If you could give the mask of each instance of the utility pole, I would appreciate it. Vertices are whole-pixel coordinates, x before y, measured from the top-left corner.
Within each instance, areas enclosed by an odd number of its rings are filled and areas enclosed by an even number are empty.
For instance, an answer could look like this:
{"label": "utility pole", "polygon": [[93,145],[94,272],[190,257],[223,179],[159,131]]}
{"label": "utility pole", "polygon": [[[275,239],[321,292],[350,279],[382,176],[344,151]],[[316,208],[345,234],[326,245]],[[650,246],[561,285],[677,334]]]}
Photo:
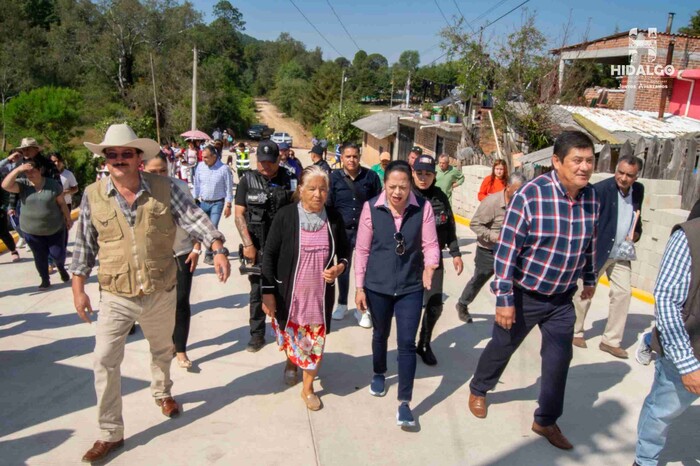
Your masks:
{"label": "utility pole", "polygon": [[393,104],[394,86],[394,81],[393,76],[392,74],[391,83],[391,92],[389,102],[389,108],[391,108]]}
{"label": "utility pole", "polygon": [[343,69],[341,83],[341,90],[340,99],[339,112],[342,113],[343,101],[344,87],[344,83],[346,79],[345,76],[345,69]]}
{"label": "utility pole", "polygon": [[155,112],[155,116],[157,135],[157,141],[159,145],[161,144],[159,122],[159,117],[158,104],[156,90],[156,86],[153,61],[152,53],[150,53],[150,63],[152,78],[153,93],[154,99]]}
{"label": "utility pole", "polygon": [[197,128],[196,120],[197,116],[197,71],[198,55],[197,48],[195,45],[193,52],[193,76],[192,99],[192,109],[191,126],[191,130],[196,130]]}
{"label": "utility pole", "polygon": [[410,104],[410,91],[411,75],[411,71],[409,71],[408,78],[406,84],[405,95],[406,93],[405,104],[406,108],[409,108]]}

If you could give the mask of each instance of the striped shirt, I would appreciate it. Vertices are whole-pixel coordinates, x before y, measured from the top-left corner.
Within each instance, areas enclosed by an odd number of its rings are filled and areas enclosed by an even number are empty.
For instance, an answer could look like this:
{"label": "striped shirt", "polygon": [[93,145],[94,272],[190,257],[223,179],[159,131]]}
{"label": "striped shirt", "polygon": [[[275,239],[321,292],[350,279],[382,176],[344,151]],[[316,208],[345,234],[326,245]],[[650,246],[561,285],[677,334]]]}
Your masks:
{"label": "striped shirt", "polygon": [[197,166],[194,177],[194,197],[203,201],[217,201],[223,199],[228,203],[231,203],[233,199],[233,178],[230,168],[217,159],[213,165],[209,166],[204,162],[200,162]]}
{"label": "striped shirt", "polygon": [[491,287],[497,298],[497,307],[514,306],[513,285],[545,295],[554,295],[566,292],[576,285],[576,281],[582,273],[585,286],[595,286],[596,281],[594,256],[596,229],[599,207],[595,191],[590,184],[580,190],[575,200],[571,198],[553,170],[536,178],[524,186],[514,195],[506,213],[495,256],[495,277]]}
{"label": "striped shirt", "polygon": [[656,320],[656,324],[661,335],[663,348],[665,356],[673,362],[680,374],[684,375],[695,371],[700,370],[700,362],[695,356],[682,317],[682,312],[689,293],[691,281],[691,257],[687,238],[685,232],[681,229],[677,229],[671,236],[662,259],[654,291]]}
{"label": "striped shirt", "polygon": [[[210,248],[213,241],[217,239],[225,241],[224,235],[215,228],[206,214],[195,204],[191,198],[171,181],[171,191],[170,210],[176,225],[184,229],[191,237],[203,243],[206,247]],[[70,268],[71,273],[77,275],[88,276],[95,265],[99,249],[97,239],[98,233],[91,221],[91,211],[87,191],[81,203],[72,262]],[[151,194],[150,186],[142,176],[140,188],[135,197],[134,203],[130,206],[122,195],[118,192],[109,177],[106,184],[106,192],[108,196],[114,197],[128,224],[133,227],[135,224],[137,211],[138,199],[147,193]]]}

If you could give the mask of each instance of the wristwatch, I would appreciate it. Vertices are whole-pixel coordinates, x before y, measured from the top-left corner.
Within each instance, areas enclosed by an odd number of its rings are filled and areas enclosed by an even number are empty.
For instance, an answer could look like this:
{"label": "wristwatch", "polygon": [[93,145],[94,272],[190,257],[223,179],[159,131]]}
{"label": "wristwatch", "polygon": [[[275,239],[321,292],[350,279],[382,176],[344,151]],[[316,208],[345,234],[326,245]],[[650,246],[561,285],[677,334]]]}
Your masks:
{"label": "wristwatch", "polygon": [[201,255],[202,254],[202,250],[200,249],[193,248],[191,252],[197,254],[197,255]]}
{"label": "wristwatch", "polygon": [[214,255],[218,254],[222,254],[226,256],[227,258],[229,255],[229,250],[225,247],[220,248],[222,249],[214,250],[213,253]]}

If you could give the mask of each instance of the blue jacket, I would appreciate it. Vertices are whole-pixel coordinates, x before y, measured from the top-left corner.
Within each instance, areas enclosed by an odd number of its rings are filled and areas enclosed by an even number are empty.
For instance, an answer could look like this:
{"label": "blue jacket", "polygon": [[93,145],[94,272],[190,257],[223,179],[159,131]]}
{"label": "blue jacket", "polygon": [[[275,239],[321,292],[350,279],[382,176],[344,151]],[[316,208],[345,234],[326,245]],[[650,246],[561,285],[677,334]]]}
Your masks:
{"label": "blue jacket", "polygon": [[[600,271],[609,257],[615,242],[617,230],[618,208],[618,188],[614,176],[593,185],[600,203],[599,221],[597,232],[596,267],[596,272]],[[634,211],[640,210],[640,217],[635,228],[635,232],[641,237],[642,231],[641,210],[644,197],[644,185],[636,181],[632,187],[632,202]]]}
{"label": "blue jacket", "polygon": [[327,206],[335,208],[342,216],[346,229],[356,231],[364,202],[380,194],[382,190],[382,186],[378,176],[375,172],[364,167],[360,167],[360,171],[354,181],[348,176],[342,168],[335,170],[331,173],[329,192],[327,202]]}

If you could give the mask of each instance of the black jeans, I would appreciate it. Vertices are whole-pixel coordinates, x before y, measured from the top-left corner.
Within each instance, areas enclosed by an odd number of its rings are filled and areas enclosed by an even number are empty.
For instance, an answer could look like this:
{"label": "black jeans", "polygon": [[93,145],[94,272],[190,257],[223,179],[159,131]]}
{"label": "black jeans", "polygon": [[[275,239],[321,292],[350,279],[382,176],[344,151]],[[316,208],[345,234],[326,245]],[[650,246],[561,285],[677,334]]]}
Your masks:
{"label": "black jeans", "polygon": [[465,287],[458,301],[461,304],[468,307],[476,297],[482,288],[494,274],[494,254],[492,250],[477,246],[475,257],[475,270],[473,276]]}
{"label": "black jeans", "polygon": [[59,270],[64,270],[66,253],[65,241],[66,229],[64,227],[56,233],[46,236],[32,235],[24,231],[24,237],[34,256],[35,266],[44,284],[49,282],[49,257],[51,257]]}
{"label": "black jeans", "polygon": [[347,305],[348,301],[349,288],[350,270],[352,263],[352,257],[354,253],[357,231],[356,229],[346,229],[346,234],[350,248],[350,252],[347,259],[348,261],[345,272],[338,277],[338,305]]}
{"label": "black jeans", "polygon": [[16,248],[14,239],[10,233],[9,228],[9,221],[6,210],[0,208],[0,239],[5,245],[9,251],[14,252]]}
{"label": "black jeans", "polygon": [[262,309],[261,290],[261,277],[258,275],[248,275],[248,278],[251,285],[250,295],[249,293],[250,317],[249,321],[250,327],[250,333],[251,337],[255,337],[264,338],[265,334],[265,324],[266,316]]}
{"label": "black jeans", "polygon": [[396,315],[398,357],[398,371],[399,375],[398,400],[402,402],[411,402],[416,368],[416,334],[420,323],[423,294],[422,290],[398,296],[384,294],[365,289],[368,306],[371,310],[371,317],[373,325],[372,350],[373,354],[373,369],[375,374],[385,374],[387,370],[387,346],[392,323],[392,317]]}
{"label": "black jeans", "polygon": [[474,376],[470,384],[470,390],[474,395],[483,396],[495,387],[513,354],[535,325],[539,326],[542,334],[540,392],[538,400],[539,407],[535,412],[535,421],[542,426],[553,425],[562,414],[566,383],[572,354],[573,329],[576,317],[572,299],[576,287],[564,293],[550,296],[524,290],[516,287],[514,291],[516,320],[510,330],[506,330],[494,323],[492,338],[487,345],[479,360]]}
{"label": "black jeans", "polygon": [[190,300],[190,296],[193,274],[190,270],[190,265],[185,263],[189,254],[183,254],[176,257],[177,267],[177,293],[175,325],[173,335],[173,340],[176,352],[186,352],[187,343],[189,332],[191,316]]}

